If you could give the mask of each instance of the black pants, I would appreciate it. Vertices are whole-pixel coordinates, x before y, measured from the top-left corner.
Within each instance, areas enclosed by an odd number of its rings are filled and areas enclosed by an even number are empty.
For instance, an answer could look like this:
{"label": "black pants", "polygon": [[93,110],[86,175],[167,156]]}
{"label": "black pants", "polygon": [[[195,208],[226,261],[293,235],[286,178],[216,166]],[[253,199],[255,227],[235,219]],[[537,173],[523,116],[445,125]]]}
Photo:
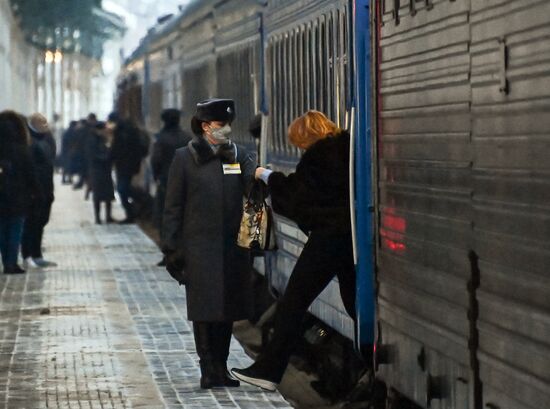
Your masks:
{"label": "black pants", "polygon": [[100,221],[100,214],[101,202],[105,203],[105,212],[106,220],[108,221],[112,220],[112,204],[110,200],[106,200],[102,201],[100,200],[96,200],[94,197],[93,203],[94,207],[94,211],[95,221],[98,222]]}
{"label": "black pants", "polygon": [[45,202],[37,203],[33,203],[24,224],[22,243],[22,254],[23,258],[42,258],[42,252],[41,248],[44,229],[49,221],[51,211],[52,203],[50,200]]}
{"label": "black pants", "polygon": [[153,214],[153,220],[154,224],[158,229],[162,238],[162,222],[165,205],[166,191],[166,184],[162,182],[158,183],[155,198]]}
{"label": "black pants", "polygon": [[284,295],[279,301],[275,315],[273,336],[257,360],[257,364],[270,374],[275,381],[280,381],[285,370],[294,347],[301,334],[303,321],[310,305],[337,274],[339,281],[340,291],[344,305],[348,314],[355,320],[355,296],[356,280],[351,239],[350,235],[331,235],[318,232],[313,232],[305,246],[292,273]]}
{"label": "black pants", "polygon": [[124,174],[116,172],[117,186],[117,190],[123,207],[125,211],[126,217],[128,219],[133,219],[134,217],[133,207],[129,199],[134,199],[134,191],[131,183],[132,179],[131,175]]}

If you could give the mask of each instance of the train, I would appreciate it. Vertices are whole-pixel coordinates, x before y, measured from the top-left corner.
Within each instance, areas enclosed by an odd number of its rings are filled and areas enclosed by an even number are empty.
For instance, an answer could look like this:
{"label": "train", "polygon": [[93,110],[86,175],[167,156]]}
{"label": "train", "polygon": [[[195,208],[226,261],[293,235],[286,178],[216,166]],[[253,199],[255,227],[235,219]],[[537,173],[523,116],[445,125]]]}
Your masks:
{"label": "train", "polygon": [[[543,0],[224,0],[194,1],[177,15],[162,19],[125,63],[118,86],[117,109],[152,130],[159,127],[160,109],[175,106],[184,110],[184,123],[188,124],[197,101],[214,96],[235,98],[238,112],[233,128],[236,142],[257,149],[248,132],[248,122],[259,113],[263,119],[258,161],[277,170],[291,173],[301,154],[286,141],[286,130],[291,120],[309,109],[319,109],[351,134],[350,198],[357,274],[357,321],[345,315],[336,278],[309,309],[313,316],[351,341],[371,369],[374,385],[384,385],[383,408],[408,407],[446,409],[550,409],[550,89],[550,2]],[[255,265],[275,294],[283,293],[292,268],[307,237],[289,220],[276,216],[278,251],[256,260]]]}

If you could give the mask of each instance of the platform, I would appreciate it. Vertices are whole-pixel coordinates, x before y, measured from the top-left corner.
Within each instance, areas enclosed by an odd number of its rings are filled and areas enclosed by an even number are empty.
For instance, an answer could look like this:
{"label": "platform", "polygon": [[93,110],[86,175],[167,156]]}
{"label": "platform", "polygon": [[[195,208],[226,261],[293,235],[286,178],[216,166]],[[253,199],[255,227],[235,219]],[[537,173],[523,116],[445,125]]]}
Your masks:
{"label": "platform", "polygon": [[[155,266],[159,259],[158,247],[135,225],[94,225],[91,202],[84,202],[82,191],[73,191],[70,187],[57,185],[51,223],[47,227],[44,241],[45,257],[59,263],[58,267],[17,276],[0,276],[0,406],[7,409],[70,408],[142,408],[146,409],[175,408],[290,408],[289,404],[276,392],[272,394],[250,386],[231,389],[201,390],[199,386],[199,370],[190,323],[185,318],[185,293],[163,269]],[[230,366],[247,366],[251,361],[234,339],[231,346]],[[120,209],[116,209],[115,216],[122,217]]]}

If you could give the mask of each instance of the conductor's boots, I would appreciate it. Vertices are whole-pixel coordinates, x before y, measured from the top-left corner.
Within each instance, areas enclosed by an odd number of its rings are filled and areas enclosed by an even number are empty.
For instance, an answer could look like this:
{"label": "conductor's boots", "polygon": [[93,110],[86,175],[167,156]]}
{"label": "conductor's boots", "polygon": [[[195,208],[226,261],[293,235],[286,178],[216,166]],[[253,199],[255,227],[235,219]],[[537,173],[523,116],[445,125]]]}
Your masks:
{"label": "conductor's boots", "polygon": [[236,387],[240,386],[240,382],[230,377],[226,368],[225,363],[223,364],[217,362],[200,360],[200,366],[201,372],[200,387],[203,389],[209,389],[219,387]]}

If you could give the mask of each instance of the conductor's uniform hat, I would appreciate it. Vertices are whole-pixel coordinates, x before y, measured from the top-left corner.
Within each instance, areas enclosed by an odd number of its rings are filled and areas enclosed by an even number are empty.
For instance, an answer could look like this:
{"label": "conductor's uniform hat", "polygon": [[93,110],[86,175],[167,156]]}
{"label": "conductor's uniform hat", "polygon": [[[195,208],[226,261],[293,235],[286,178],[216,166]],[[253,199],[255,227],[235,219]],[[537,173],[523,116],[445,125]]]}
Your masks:
{"label": "conductor's uniform hat", "polygon": [[217,121],[231,123],[235,118],[235,105],[233,99],[226,99],[212,98],[197,103],[196,112],[191,121],[191,127],[193,132],[198,135],[203,135],[203,130],[201,124],[205,122]]}

